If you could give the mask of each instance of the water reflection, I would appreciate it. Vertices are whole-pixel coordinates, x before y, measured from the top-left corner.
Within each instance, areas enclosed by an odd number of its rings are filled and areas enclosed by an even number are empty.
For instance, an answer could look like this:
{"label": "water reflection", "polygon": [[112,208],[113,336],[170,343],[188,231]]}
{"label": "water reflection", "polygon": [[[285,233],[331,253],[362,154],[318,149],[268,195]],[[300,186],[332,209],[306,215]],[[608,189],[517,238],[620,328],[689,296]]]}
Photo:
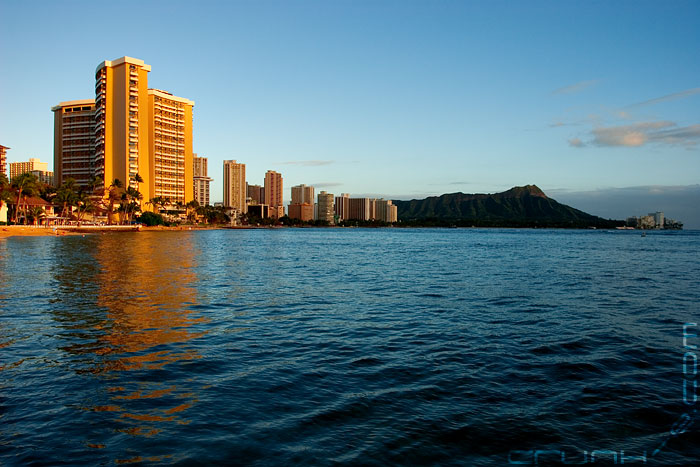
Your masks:
{"label": "water reflection", "polygon": [[[151,437],[166,429],[169,424],[188,424],[187,411],[197,403],[196,391],[180,373],[180,366],[202,358],[192,340],[204,335],[203,324],[207,321],[191,309],[197,302],[197,277],[194,272],[196,253],[192,236],[186,233],[156,233],[96,235],[91,241],[79,243],[76,248],[84,247],[85,256],[74,249],[70,254],[73,261],[58,261],[55,278],[58,284],[57,300],[70,297],[75,304],[77,295],[82,306],[68,311],[57,311],[54,318],[62,323],[64,344],[61,349],[74,357],[75,371],[82,375],[93,375],[99,382],[100,394],[79,407],[85,413],[110,414],[111,430],[129,435]],[[106,445],[94,436],[85,443],[89,447],[102,450]]]}

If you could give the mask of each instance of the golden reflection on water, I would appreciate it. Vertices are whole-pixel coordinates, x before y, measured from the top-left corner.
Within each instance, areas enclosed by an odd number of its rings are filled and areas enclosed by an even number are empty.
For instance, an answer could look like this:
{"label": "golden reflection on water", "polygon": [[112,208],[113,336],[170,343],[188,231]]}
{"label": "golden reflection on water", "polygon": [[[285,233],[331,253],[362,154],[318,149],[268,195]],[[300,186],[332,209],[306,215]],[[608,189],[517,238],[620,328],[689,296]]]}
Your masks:
{"label": "golden reflection on water", "polygon": [[[169,365],[200,359],[200,354],[187,342],[204,335],[205,331],[193,331],[192,327],[207,321],[190,308],[197,303],[196,276],[194,270],[196,254],[192,233],[148,233],[103,235],[97,243],[94,257],[98,264],[96,305],[106,311],[101,322],[93,324],[97,339],[73,349],[79,353],[89,352],[95,356],[94,363],[86,372],[105,377],[109,380],[118,380],[118,384],[104,389],[112,403],[85,408],[85,410],[115,413],[116,431],[136,436],[154,437],[164,428],[164,424],[187,424],[186,412],[196,404],[197,398],[190,385],[186,388],[178,387],[183,381],[182,376],[173,376],[169,382]],[[128,372],[135,372],[131,380]]]}

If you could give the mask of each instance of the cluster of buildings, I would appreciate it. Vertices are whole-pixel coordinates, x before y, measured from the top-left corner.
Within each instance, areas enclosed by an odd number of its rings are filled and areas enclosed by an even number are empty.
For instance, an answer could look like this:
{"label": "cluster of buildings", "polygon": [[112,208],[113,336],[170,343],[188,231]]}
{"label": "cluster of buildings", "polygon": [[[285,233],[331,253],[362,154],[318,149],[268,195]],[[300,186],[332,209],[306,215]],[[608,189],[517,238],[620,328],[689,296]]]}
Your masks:
{"label": "cluster of buildings", "polygon": [[[389,200],[366,198],[351,198],[347,193],[337,197],[323,190],[316,196],[314,187],[302,184],[291,187],[291,200],[286,212],[288,217],[304,221],[319,220],[333,224],[350,219],[363,221],[376,220],[386,222],[397,222],[397,207]],[[269,169],[265,174],[263,185],[252,185],[247,183],[245,164],[232,160],[223,161],[224,184],[224,195],[222,204],[233,218],[238,218],[244,213],[250,217],[267,218],[281,218],[286,214],[283,197],[283,179],[280,173]]]}
{"label": "cluster of buildings", "polygon": [[61,102],[52,108],[54,115],[54,176],[56,185],[60,185],[68,178],[74,179],[77,185],[86,187],[98,176],[108,188],[116,178],[126,187],[132,187],[140,191],[145,201],[158,197],[168,198],[171,202],[184,204],[194,199],[192,135],[192,114],[194,102],[148,86],[148,77],[151,67],[140,60],[129,57],[123,57],[113,61],[105,61],[98,65],[95,74],[94,98]]}
{"label": "cluster of buildings", "polygon": [[[48,171],[48,164],[31,157],[28,162],[10,163],[9,178],[28,172],[35,174],[40,181],[59,187],[68,179],[73,179],[78,187],[93,188],[98,177],[106,190],[118,179],[124,188],[133,187],[143,195],[142,209],[154,209],[153,199],[167,200],[171,205],[184,205],[193,200],[204,206],[211,204],[210,183],[214,180],[209,177],[207,159],[193,152],[193,101],[149,86],[148,78],[152,67],[141,60],[125,56],[112,61],[106,60],[98,65],[95,72],[94,98],[61,102],[52,108],[54,116],[54,172]],[[322,220],[332,224],[351,219],[363,221],[373,220],[396,222],[396,206],[389,200],[366,198],[351,198],[347,193],[338,196],[322,191],[316,195],[313,186],[300,185],[291,188],[292,199],[286,210],[287,216],[305,221]],[[268,169],[260,186],[247,184],[245,164],[226,159],[223,164],[223,206],[235,220],[244,214],[261,218],[282,218],[285,214],[282,174]],[[7,147],[0,145],[0,171],[5,172]]]}
{"label": "cluster of buildings", "polygon": [[[13,162],[9,163],[9,174],[8,178],[11,179],[18,175],[26,173],[30,173],[36,176],[39,181],[50,185],[54,185],[54,173],[48,170],[48,163],[42,162],[36,158],[29,158],[28,162]],[[3,166],[3,172],[4,170],[4,164]]]}
{"label": "cluster of buildings", "polygon": [[626,220],[626,226],[632,228],[648,230],[651,229],[665,229],[678,230],[684,228],[682,223],[669,218],[665,218],[664,213],[656,211],[658,212],[650,213],[648,215],[629,217]]}

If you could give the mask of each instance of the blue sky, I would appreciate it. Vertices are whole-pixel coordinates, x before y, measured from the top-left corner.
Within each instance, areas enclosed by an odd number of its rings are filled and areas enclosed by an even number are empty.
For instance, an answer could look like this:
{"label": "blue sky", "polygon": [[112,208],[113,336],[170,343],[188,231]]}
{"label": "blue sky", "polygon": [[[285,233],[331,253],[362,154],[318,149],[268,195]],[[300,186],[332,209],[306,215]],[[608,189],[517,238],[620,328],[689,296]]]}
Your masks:
{"label": "blue sky", "polygon": [[[222,199],[222,160],[233,159],[246,163],[248,183],[262,183],[266,169],[282,172],[289,202],[289,187],[303,182],[330,191],[408,199],[450,192],[494,192],[531,182],[560,197],[570,193],[601,193],[627,187],[674,187],[675,194],[684,187],[696,190],[700,175],[700,2],[574,1],[347,1],[115,2],[110,4],[76,1],[0,1],[3,28],[0,32],[0,144],[10,147],[9,162],[35,157],[52,163],[53,133],[51,107],[61,101],[94,97],[94,70],[101,61],[128,55],[150,63],[149,85],[195,101],[194,151],[209,158],[213,201]],[[647,210],[661,209],[674,218],[673,207],[660,202]],[[596,196],[597,203],[614,203],[615,199]],[[619,212],[618,217],[640,213]]]}

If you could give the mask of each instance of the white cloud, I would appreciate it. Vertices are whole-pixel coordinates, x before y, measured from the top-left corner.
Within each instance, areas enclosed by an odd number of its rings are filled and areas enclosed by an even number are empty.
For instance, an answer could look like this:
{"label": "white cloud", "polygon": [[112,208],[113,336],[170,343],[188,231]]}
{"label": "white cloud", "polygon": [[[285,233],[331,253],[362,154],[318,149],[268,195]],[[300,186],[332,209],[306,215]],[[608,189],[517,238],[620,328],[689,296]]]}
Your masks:
{"label": "white cloud", "polygon": [[627,108],[637,107],[644,106],[653,105],[658,103],[680,99],[688,97],[696,94],[700,94],[700,88],[692,88],[686,90],[675,93],[670,94],[656,98],[629,105]]}
{"label": "white cloud", "polygon": [[679,128],[675,122],[667,121],[658,121],[654,122],[642,122],[629,125],[608,127],[596,127],[590,133],[592,137],[590,141],[585,142],[578,138],[573,138],[568,141],[571,146],[580,147],[590,145],[610,147],[640,147],[651,143],[691,147],[697,145],[700,138],[700,125],[693,125]]}
{"label": "white cloud", "polygon": [[587,80],[589,81],[584,81],[576,83],[575,84],[560,88],[552,92],[556,95],[565,94],[570,94],[579,92],[594,85],[598,84],[601,80]]}
{"label": "white cloud", "polygon": [[298,161],[288,161],[279,163],[282,165],[290,165],[311,166],[317,166],[328,165],[336,162],[332,160],[300,160]]}

